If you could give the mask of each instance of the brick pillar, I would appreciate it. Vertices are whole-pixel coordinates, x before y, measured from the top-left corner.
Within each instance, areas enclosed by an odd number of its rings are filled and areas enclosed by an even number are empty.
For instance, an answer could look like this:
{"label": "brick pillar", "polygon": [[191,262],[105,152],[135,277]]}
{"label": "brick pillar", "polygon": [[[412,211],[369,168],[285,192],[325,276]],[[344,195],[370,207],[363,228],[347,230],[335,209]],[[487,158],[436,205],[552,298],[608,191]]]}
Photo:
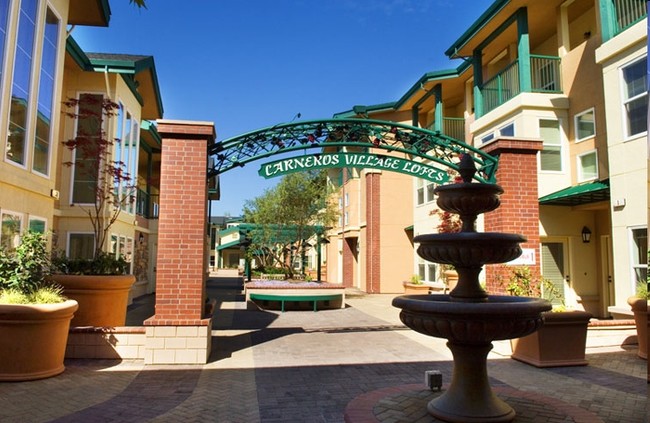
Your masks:
{"label": "brick pillar", "polygon": [[366,277],[366,291],[369,293],[381,293],[381,269],[380,246],[380,183],[381,179],[379,173],[370,171],[366,175],[366,247],[365,251]]}
{"label": "brick pillar", "polygon": [[163,120],[159,120],[156,127],[162,138],[159,227],[157,268],[155,315],[145,322],[147,337],[145,353],[145,364],[205,364],[210,353],[211,337],[211,317],[205,314],[206,306],[205,279],[207,264],[204,250],[207,233],[207,184],[208,146],[215,141],[215,131],[213,123]]}
{"label": "brick pillar", "polygon": [[343,237],[343,243],[342,262],[343,270],[342,274],[343,280],[342,282],[345,287],[352,287],[354,279],[354,253],[352,250],[352,239]]}
{"label": "brick pillar", "polygon": [[[485,214],[485,231],[521,234],[527,238],[527,242],[521,244],[522,249],[528,249],[534,251],[535,264],[527,264],[533,274],[539,275],[541,270],[540,265],[539,209],[538,194],[537,153],[542,149],[542,140],[498,139],[483,147],[483,151],[499,158],[498,169],[496,175],[497,183],[504,189],[504,193],[501,197],[501,205],[497,210]],[[487,291],[491,293],[505,293],[504,287],[498,282],[501,277],[505,282],[510,277],[507,267],[497,265],[486,266]]]}

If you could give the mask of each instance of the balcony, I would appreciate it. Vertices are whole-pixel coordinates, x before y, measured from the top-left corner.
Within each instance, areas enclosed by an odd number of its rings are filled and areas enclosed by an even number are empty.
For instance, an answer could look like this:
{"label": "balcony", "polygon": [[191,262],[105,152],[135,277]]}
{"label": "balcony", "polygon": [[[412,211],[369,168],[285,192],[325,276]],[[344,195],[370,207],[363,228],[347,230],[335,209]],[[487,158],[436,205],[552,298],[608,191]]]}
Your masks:
{"label": "balcony", "polygon": [[[484,83],[480,90],[483,103],[483,114],[487,113],[510,100],[522,92],[521,83],[519,76],[519,60],[516,60],[507,66],[500,72]],[[541,93],[561,93],[560,62],[560,58],[556,57],[536,55],[530,55],[531,81],[531,91]]]}
{"label": "balcony", "polygon": [[615,12],[615,35],[624,31],[624,30],[638,22],[647,16],[646,2],[639,0],[613,0]]}
{"label": "balcony", "polygon": [[143,217],[147,219],[157,219],[158,217],[159,206],[158,201],[158,195],[152,195],[147,193],[143,190],[138,188],[137,192],[136,205],[136,214]]}

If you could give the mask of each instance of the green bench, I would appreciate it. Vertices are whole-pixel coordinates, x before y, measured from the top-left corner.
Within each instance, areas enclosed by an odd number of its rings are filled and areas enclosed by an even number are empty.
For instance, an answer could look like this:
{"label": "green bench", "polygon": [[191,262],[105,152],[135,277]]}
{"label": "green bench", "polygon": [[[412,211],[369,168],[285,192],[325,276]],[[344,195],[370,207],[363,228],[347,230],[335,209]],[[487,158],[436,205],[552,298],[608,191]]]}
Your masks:
{"label": "green bench", "polygon": [[317,312],[317,305],[318,301],[328,301],[342,299],[342,294],[324,294],[302,295],[293,295],[271,294],[265,294],[251,293],[249,297],[250,300],[269,301],[277,301],[281,302],[281,311],[285,312],[285,302],[292,302],[309,301],[313,302],[313,311]]}

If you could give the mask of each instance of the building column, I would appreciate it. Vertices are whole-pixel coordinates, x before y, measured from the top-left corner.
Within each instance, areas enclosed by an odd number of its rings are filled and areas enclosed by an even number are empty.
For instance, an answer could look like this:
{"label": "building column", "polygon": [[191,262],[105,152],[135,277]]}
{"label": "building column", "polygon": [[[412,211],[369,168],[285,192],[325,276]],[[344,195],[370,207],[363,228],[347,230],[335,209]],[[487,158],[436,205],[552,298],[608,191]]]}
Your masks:
{"label": "building column", "polygon": [[208,147],[215,139],[214,123],[164,120],[158,120],[157,127],[162,140],[159,228],[155,315],[144,322],[146,330],[145,364],[205,364],[210,354],[211,340],[211,316],[207,311],[205,285],[207,264],[205,254],[207,231],[207,187]]}
{"label": "building column", "polygon": [[[542,150],[543,140],[498,139],[480,148],[487,153],[499,158],[496,175],[497,183],[505,190],[501,197],[501,206],[494,211],[485,214],[485,232],[499,232],[520,234],[527,238],[527,242],[520,245],[524,251],[523,257],[529,258],[525,265],[530,268],[533,275],[541,275],[540,258],[539,213],[537,159],[537,152]],[[505,294],[505,288],[498,281],[508,282],[509,274],[508,269],[498,265],[488,265],[486,269],[487,290],[491,293],[501,292]]]}
{"label": "building column", "polygon": [[366,240],[365,256],[366,276],[366,292],[371,293],[381,293],[381,245],[380,230],[381,218],[380,211],[381,199],[380,190],[381,174],[376,171],[367,170],[365,182],[366,184]]}

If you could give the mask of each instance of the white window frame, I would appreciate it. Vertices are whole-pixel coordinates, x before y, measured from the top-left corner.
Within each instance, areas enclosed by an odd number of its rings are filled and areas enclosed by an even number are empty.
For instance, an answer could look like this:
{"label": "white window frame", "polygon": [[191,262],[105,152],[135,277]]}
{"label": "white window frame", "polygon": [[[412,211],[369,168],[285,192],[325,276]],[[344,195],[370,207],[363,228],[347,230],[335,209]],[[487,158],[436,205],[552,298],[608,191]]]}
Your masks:
{"label": "white window frame", "polygon": [[[574,135],[575,143],[579,143],[584,141],[595,137],[597,132],[596,120],[595,113],[595,108],[593,107],[583,111],[579,113],[574,116]],[[579,121],[580,117],[585,115],[591,113],[593,117],[593,133],[585,137],[579,138]]]}
{"label": "white window frame", "polygon": [[636,253],[637,247],[634,241],[633,230],[645,229],[647,238],[647,226],[641,225],[638,226],[632,226],[628,228],[629,246],[630,256],[630,282],[632,285],[632,292],[636,292],[636,286],[637,282],[636,275],[636,270],[637,268],[641,269],[645,268],[647,273],[648,266],[647,262],[636,263]]}
{"label": "white window frame", "polygon": [[[644,96],[648,97],[648,91],[643,92],[631,98],[627,98],[627,87],[625,83],[623,73],[625,69],[634,65],[642,61],[647,61],[647,55],[642,56],[634,59],[619,68],[619,75],[621,95],[621,112],[623,128],[623,140],[626,141],[639,138],[647,135],[648,131],[641,132],[636,134],[630,134],[630,129],[628,126],[628,116],[626,108],[626,104],[633,101],[641,98]],[[648,78],[647,71],[646,72],[646,78]],[[649,83],[646,80],[646,85]]]}
{"label": "white window frame", "polygon": [[[72,152],[72,156],[70,170],[69,195],[70,203],[81,206],[94,206],[95,203],[73,203],[74,193],[74,186],[76,167],[76,157],[77,151],[76,149]],[[97,91],[80,91],[76,93],[76,99],[79,100],[82,94],[86,94],[91,95],[99,95],[105,98],[106,93],[101,92]],[[79,120],[75,118],[74,123],[74,137],[78,136],[77,135],[78,127]],[[75,108],[75,113],[78,114],[79,112],[79,104]],[[107,125],[106,119],[103,119],[103,125]],[[105,126],[102,130],[106,130]],[[100,168],[102,167],[100,163]]]}
{"label": "white window frame", "polygon": [[[510,122],[505,124],[498,128],[497,133],[498,131],[499,136],[503,136],[514,137],[515,135],[515,128],[516,130],[515,122],[513,121]],[[513,135],[503,135],[502,133],[504,129],[509,127],[512,126],[512,131]]]}
{"label": "white window frame", "polygon": [[[24,229],[24,214],[5,209],[0,210],[0,230],[1,228],[4,221],[4,216],[7,215],[14,216],[19,222],[18,234],[19,239],[22,234]],[[0,232],[0,247],[3,241],[2,238],[2,234],[1,229]],[[14,248],[21,242],[19,240],[11,247]]]}
{"label": "white window frame", "polygon": [[[57,101],[58,101],[56,94],[60,85],[59,74],[61,69],[60,62],[63,56],[60,51],[65,48],[63,43],[66,38],[65,33],[65,26],[61,15],[49,2],[45,2],[46,4],[44,11],[39,12],[43,15],[39,19],[39,25],[41,25],[40,38],[41,55],[38,64],[38,85],[35,94],[35,108],[38,115],[38,104],[40,97],[41,89],[40,82],[43,62],[42,58],[45,41],[45,28],[48,9],[55,15],[59,22],[58,27],[56,54],[53,74],[52,99],[52,104],[50,105],[52,116],[51,122],[57,121],[54,117],[55,113],[58,113]],[[37,122],[34,122],[32,130],[31,143],[31,169],[33,173],[49,180],[52,172],[52,154],[55,143],[56,143],[57,129],[53,123],[51,123],[48,142],[47,174],[34,170],[34,163],[36,144],[36,128]]]}
{"label": "white window frame", "polygon": [[555,117],[540,117],[538,120],[537,130],[538,128],[538,137],[542,139],[541,132],[541,121],[554,121],[558,123],[559,136],[560,144],[559,142],[560,152],[560,170],[548,170],[542,169],[542,151],[538,152],[538,170],[540,173],[551,174],[564,174],[566,167],[564,162],[566,153],[565,144],[565,140],[563,128],[563,124],[562,119]]}
{"label": "white window frame", "polygon": [[70,257],[70,255],[71,235],[91,235],[93,238],[93,245],[94,247],[95,239],[95,233],[90,231],[69,231],[66,235],[67,239],[66,240],[66,257]]}
{"label": "white window frame", "polygon": [[[598,150],[594,149],[580,154],[576,158],[577,178],[578,182],[583,182],[596,180],[599,178],[598,159]],[[596,172],[595,176],[591,177],[585,177],[583,172],[583,168],[581,158],[585,156],[591,155],[595,155],[596,161]]]}
{"label": "white window frame", "polygon": [[39,216],[33,215],[29,215],[28,220],[27,229],[31,230],[31,222],[36,221],[42,222],[44,223],[43,228],[44,226],[44,230],[43,233],[46,233],[48,229],[48,220],[45,218]]}
{"label": "white window frame", "polygon": [[347,191],[344,195],[344,203],[345,207],[348,207],[350,203],[349,198],[349,194]]}
{"label": "white window frame", "polygon": [[426,260],[418,256],[417,263],[417,274],[421,279],[422,281],[427,282],[436,282],[437,265],[434,263]]}
{"label": "white window frame", "polygon": [[480,138],[481,144],[484,144],[491,141],[495,139],[495,134],[492,132],[485,135]]}

